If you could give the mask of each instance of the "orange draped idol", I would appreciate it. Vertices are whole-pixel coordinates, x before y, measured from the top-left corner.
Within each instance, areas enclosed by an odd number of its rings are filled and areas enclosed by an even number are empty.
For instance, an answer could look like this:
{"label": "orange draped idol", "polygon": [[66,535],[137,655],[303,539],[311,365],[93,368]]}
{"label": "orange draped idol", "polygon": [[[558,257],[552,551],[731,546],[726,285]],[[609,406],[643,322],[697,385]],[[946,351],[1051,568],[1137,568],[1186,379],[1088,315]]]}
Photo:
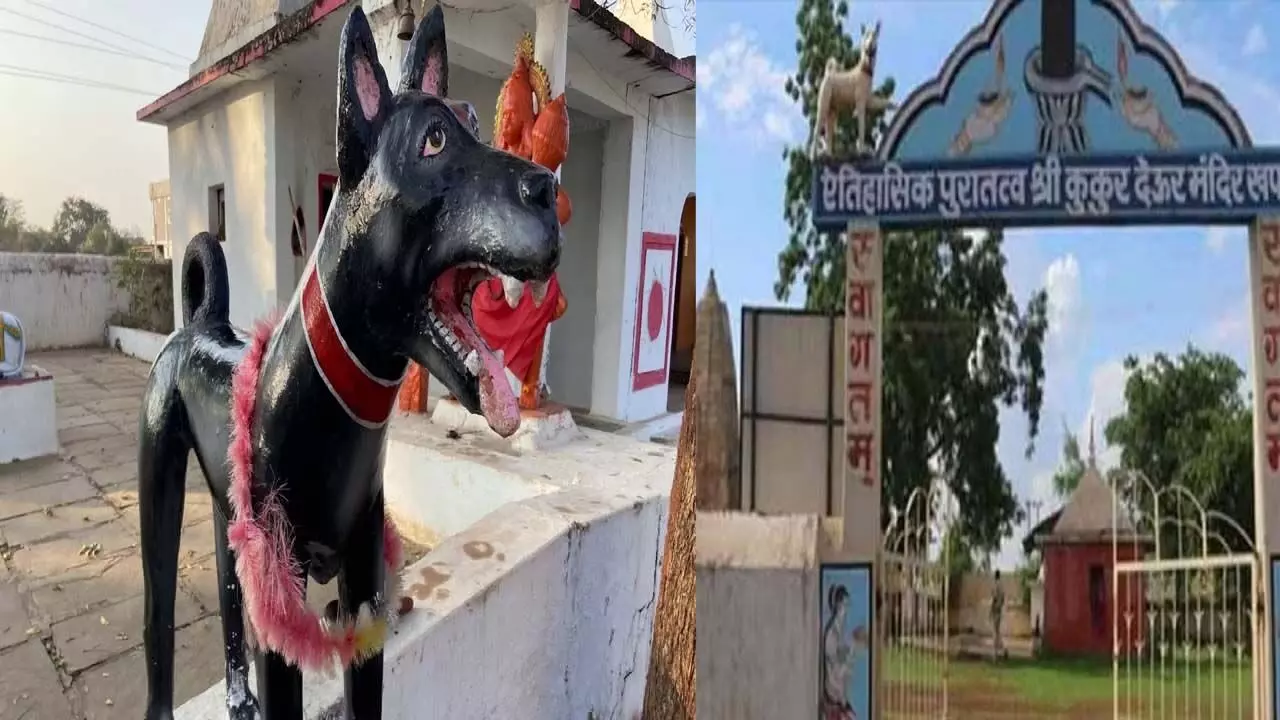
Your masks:
{"label": "orange draped idol", "polygon": [[[546,295],[540,304],[535,304],[527,286],[515,308],[507,304],[500,279],[491,277],[473,296],[472,315],[476,328],[492,349],[503,351],[507,368],[521,383],[520,408],[531,410],[541,406],[541,368],[547,327],[565,313],[568,304],[554,274],[548,282]],[[493,143],[498,148],[534,160],[555,173],[567,154],[569,127],[563,94],[552,101],[545,69],[533,59],[533,40],[527,34],[517,45],[511,77],[505,82],[499,94]],[[571,212],[569,199],[562,187],[558,189],[557,214],[562,225],[567,223]],[[532,98],[524,97],[532,91]]]}
{"label": "orange draped idol", "polygon": [[531,292],[526,289],[516,307],[512,308],[505,299],[501,281],[491,277],[483,287],[477,289],[472,300],[473,318],[484,339],[495,352],[502,350],[508,368],[522,384],[519,403],[523,409],[536,409],[540,404],[540,375],[546,330],[550,323],[562,316],[567,308],[567,302],[560,289],[557,278],[554,274],[548,283],[546,296],[540,306],[534,303]]}

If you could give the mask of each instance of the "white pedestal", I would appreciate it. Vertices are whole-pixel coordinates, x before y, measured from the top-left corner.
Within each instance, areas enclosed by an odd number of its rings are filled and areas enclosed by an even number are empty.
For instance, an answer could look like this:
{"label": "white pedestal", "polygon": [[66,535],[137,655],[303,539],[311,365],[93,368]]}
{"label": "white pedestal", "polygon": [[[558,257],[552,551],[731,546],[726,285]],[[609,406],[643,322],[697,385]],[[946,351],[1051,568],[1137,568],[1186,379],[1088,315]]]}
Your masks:
{"label": "white pedestal", "polygon": [[[568,409],[554,404],[547,404],[535,411],[521,410],[521,427],[512,437],[505,439],[515,450],[523,452],[546,450],[560,446],[581,436],[580,432]],[[437,402],[431,416],[431,423],[464,434],[476,433],[486,435],[498,440],[504,440],[492,430],[482,416],[470,413],[452,399],[444,398]]]}
{"label": "white pedestal", "polygon": [[0,464],[50,455],[58,452],[55,393],[53,376],[38,367],[28,364],[20,378],[0,380]]}

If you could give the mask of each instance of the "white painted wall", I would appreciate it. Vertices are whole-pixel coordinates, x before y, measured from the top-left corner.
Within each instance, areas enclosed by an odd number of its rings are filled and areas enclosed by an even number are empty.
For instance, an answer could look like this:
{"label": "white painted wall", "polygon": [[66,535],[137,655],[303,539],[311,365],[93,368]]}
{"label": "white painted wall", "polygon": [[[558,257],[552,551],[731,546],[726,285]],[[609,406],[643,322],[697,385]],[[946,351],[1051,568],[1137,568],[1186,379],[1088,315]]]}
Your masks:
{"label": "white painted wall", "polygon": [[111,270],[120,259],[90,255],[27,253],[0,253],[0,309],[15,314],[24,326],[29,351],[71,347],[100,346],[104,341],[107,323],[112,313],[127,309],[129,294],[118,287]]}
{"label": "white painted wall", "polygon": [[[508,718],[630,720],[639,716],[643,700],[671,474],[639,484],[573,488],[508,504],[443,543],[404,572],[403,583],[416,605],[389,641],[385,654],[384,717],[421,719]],[[342,696],[342,676],[304,675],[305,718],[327,717]],[[220,682],[176,711],[178,720],[226,718],[224,683]]]}
{"label": "white painted wall", "polygon": [[571,407],[590,408],[592,404],[592,385],[589,379],[593,370],[593,358],[597,344],[596,331],[597,277],[598,249],[601,243],[600,218],[605,129],[599,128],[586,132],[571,133],[568,157],[561,169],[561,181],[572,203],[574,216],[563,230],[564,244],[557,278],[568,304],[566,314],[551,326],[548,351],[547,382],[555,399]]}
{"label": "white painted wall", "polygon": [[[627,301],[628,283],[634,296],[636,280],[628,275],[638,274],[638,260],[641,235],[641,219],[639,209],[642,205],[647,134],[643,120],[625,117],[610,123],[604,137],[599,244],[596,269],[597,280],[595,330],[596,340],[592,377],[592,414],[626,420],[629,400],[632,335],[624,330],[624,319],[629,311],[634,316],[634,298]],[[636,257],[629,271],[627,262],[632,253]],[[630,327],[635,328],[633,316]]]}
{"label": "white painted wall", "polygon": [[117,351],[148,363],[153,363],[167,342],[170,336],[144,330],[112,325],[108,325],[107,330],[107,346]]}
{"label": "white painted wall", "polygon": [[[175,327],[181,327],[181,262],[188,240],[199,232],[217,230],[209,227],[209,188],[224,184],[227,208],[225,253],[227,258],[231,297],[230,314],[232,322],[244,328],[276,307],[278,300],[276,205],[274,175],[275,133],[269,130],[275,111],[275,79],[268,78],[239,84],[215,101],[203,105],[169,126],[169,162],[172,199],[171,209],[175,288]],[[288,234],[284,236],[286,254]]]}
{"label": "white painted wall", "polygon": [[[696,188],[695,96],[693,90],[659,99],[649,99],[642,213],[642,231],[677,235],[685,200]],[[631,391],[631,355],[630,346],[622,370],[625,375],[625,389],[629,396],[624,417],[628,420],[641,420],[667,412],[668,386],[664,383],[636,392]],[[633,247],[629,241],[627,264],[628,281],[625,292],[624,337],[634,344],[639,274],[640,237]],[[673,296],[668,303],[668,323],[675,311],[675,300]],[[667,354],[675,338],[669,331]],[[669,292],[674,293],[674,275]],[[673,266],[673,274],[679,267]]]}
{"label": "white painted wall", "polygon": [[817,516],[764,516],[741,513],[697,513],[697,588],[696,663],[698,717],[768,720],[818,717],[820,615],[819,610],[819,522]]}
{"label": "white painted wall", "polygon": [[28,364],[20,380],[0,381],[0,438],[0,464],[40,457],[56,453],[58,449],[56,416],[55,383],[53,378],[37,367]]}
{"label": "white painted wall", "polygon": [[[441,422],[439,406],[433,419],[420,415],[396,415],[390,426],[383,468],[383,488],[387,506],[406,537],[432,548],[442,539],[466,529],[484,516],[510,502],[573,487],[594,487],[601,490],[642,486],[674,475],[675,447],[655,445],[625,436],[586,429],[563,430],[559,444],[538,450],[500,447],[491,441],[485,421],[472,418],[485,429],[479,433],[462,423]],[[459,431],[460,437],[448,437],[450,429]]]}
{"label": "white painted wall", "polygon": [[[696,187],[694,94],[688,91],[659,100],[644,96],[649,116],[611,124],[605,140],[605,169],[601,216],[601,245],[597,273],[597,349],[593,379],[593,413],[629,421],[643,420],[666,412],[667,387],[664,383],[638,392],[632,390],[632,357],[634,345],[642,232],[677,234],[684,200]],[[614,240],[625,236],[625,244]]]}
{"label": "white painted wall", "polygon": [[[336,58],[331,66],[304,77],[277,74],[272,133],[276,138],[272,183],[276,205],[273,251],[276,258],[277,301],[281,307],[286,306],[291,298],[310,254],[314,251],[324,217],[319,214],[319,174],[336,175]],[[293,214],[290,191],[294,202],[302,207],[305,219],[306,255],[294,258],[290,242]]]}

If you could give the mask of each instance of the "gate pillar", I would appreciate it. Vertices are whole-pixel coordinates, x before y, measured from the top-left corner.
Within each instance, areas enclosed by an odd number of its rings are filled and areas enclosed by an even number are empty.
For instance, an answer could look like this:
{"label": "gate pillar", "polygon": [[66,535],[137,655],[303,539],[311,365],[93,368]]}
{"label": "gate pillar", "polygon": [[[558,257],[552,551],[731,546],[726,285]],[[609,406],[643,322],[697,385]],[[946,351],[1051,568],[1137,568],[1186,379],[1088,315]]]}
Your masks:
{"label": "gate pillar", "polygon": [[1250,228],[1249,247],[1250,295],[1253,328],[1254,410],[1254,443],[1255,543],[1261,562],[1255,574],[1254,633],[1254,704],[1256,717],[1276,720],[1276,669],[1277,621],[1280,617],[1275,583],[1280,564],[1280,357],[1280,217],[1260,217]]}
{"label": "gate pillar", "polygon": [[[846,227],[845,336],[844,468],[841,495],[832,504],[842,510],[842,542],[837,558],[824,558],[821,582],[822,618],[833,615],[839,586],[849,592],[846,626],[851,627],[856,650],[863,656],[853,664],[852,690],[848,699],[858,717],[880,718],[879,686],[882,648],[877,605],[881,569],[879,559],[882,542],[881,515],[881,424],[883,281],[883,238],[878,224],[856,222]],[[829,632],[824,626],[824,663]]]}
{"label": "gate pillar", "polygon": [[883,255],[883,238],[877,225],[849,224],[847,236],[845,324],[847,345],[846,349],[845,460],[843,510],[843,548],[853,561],[875,562],[881,543],[881,426]]}

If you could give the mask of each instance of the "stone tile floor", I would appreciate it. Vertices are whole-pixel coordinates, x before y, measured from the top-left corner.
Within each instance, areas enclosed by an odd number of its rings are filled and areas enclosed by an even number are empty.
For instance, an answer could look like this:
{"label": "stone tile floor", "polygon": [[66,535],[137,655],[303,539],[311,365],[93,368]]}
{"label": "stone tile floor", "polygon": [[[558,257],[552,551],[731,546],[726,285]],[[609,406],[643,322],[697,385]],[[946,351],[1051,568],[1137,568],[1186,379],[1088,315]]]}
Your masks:
{"label": "stone tile floor", "polygon": [[[55,375],[60,453],[55,457],[0,466],[0,720],[135,719],[143,717],[146,689],[141,643],[143,602],[136,510],[137,412],[149,365],[105,349],[35,353],[28,360]],[[189,464],[180,556],[180,590],[177,600],[175,701],[179,704],[222,678],[223,665],[213,549],[212,510],[203,477],[193,458]],[[318,604],[327,602],[330,588],[318,587],[309,599]],[[421,556],[423,548],[407,547],[409,561]]]}

